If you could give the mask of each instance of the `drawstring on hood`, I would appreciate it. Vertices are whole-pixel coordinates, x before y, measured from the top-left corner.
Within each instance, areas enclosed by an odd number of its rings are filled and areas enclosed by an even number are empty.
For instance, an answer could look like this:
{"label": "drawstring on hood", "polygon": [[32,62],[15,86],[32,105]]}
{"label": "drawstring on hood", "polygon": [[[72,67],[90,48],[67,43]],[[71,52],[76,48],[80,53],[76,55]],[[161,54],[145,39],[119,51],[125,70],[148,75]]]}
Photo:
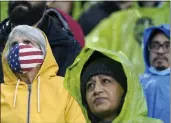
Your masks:
{"label": "drawstring on hood", "polygon": [[18,88],[20,81],[20,79],[18,79],[17,82],[15,91],[14,96],[13,103],[13,107],[17,106],[16,105],[16,99]]}
{"label": "drawstring on hood", "polygon": [[37,107],[37,112],[40,112],[40,76],[38,76],[38,82],[37,95],[38,99],[37,97],[38,104],[37,105],[38,109]]}
{"label": "drawstring on hood", "polygon": [[[40,76],[37,77],[38,81],[37,92],[37,112],[40,112]],[[20,79],[17,80],[16,88],[14,93],[13,106],[14,107],[16,107],[16,105],[17,93],[20,81]]]}

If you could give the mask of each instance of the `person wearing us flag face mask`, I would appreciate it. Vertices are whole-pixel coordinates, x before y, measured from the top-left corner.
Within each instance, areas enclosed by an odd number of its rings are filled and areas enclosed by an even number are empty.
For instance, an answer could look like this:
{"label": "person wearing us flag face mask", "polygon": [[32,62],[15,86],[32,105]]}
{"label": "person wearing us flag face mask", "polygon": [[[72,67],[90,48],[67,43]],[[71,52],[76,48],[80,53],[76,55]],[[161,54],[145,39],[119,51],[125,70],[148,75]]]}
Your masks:
{"label": "person wearing us flag face mask", "polygon": [[29,123],[38,122],[48,122],[59,123],[57,122],[66,123],[84,123],[85,121],[80,108],[77,103],[74,99],[63,86],[63,77],[57,76],[58,66],[52,53],[50,46],[44,33],[40,30],[34,27],[29,26],[25,25],[21,25],[15,27],[11,32],[9,36],[7,41],[6,46],[3,52],[2,58],[4,77],[4,82],[1,86],[1,122],[9,123],[16,122],[25,122]]}
{"label": "person wearing us flag face mask", "polygon": [[35,31],[35,33],[31,32],[31,30],[29,31],[25,30],[29,27],[25,26],[20,26],[22,27],[19,27],[12,32],[9,37],[7,47],[8,47],[5,56],[12,71],[16,73],[16,75],[24,80],[27,84],[31,84],[35,76],[40,68],[46,54],[46,41],[43,35],[39,31]]}

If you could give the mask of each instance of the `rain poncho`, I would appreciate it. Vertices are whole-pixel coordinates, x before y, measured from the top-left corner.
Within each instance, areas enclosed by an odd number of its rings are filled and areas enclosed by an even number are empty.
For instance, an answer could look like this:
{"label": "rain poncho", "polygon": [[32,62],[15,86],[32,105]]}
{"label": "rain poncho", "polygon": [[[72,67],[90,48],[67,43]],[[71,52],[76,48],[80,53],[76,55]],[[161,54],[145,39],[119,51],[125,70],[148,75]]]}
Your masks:
{"label": "rain poncho", "polygon": [[163,8],[141,8],[124,10],[117,12],[116,12],[106,19],[105,19],[99,24],[96,27],[86,38],[86,44],[93,42],[92,45],[95,47],[101,47],[106,48],[112,51],[113,50],[117,51],[120,50],[124,53],[126,54],[133,64],[139,74],[144,72],[144,65],[143,61],[142,50],[141,48],[143,44],[141,43],[144,29],[150,26],[151,25],[156,25],[164,23],[170,23],[170,11],[169,7],[164,7],[166,8],[161,7]]}
{"label": "rain poncho", "polygon": [[[6,47],[3,53],[3,59],[2,59],[4,75],[4,82],[1,86],[1,123],[57,123],[86,123],[78,104],[74,99],[63,86],[63,77],[57,76],[55,75],[58,70],[58,66],[53,55],[49,44],[46,39],[47,49],[46,47],[47,52],[43,63],[41,67],[32,84],[27,85],[25,82],[19,80],[11,70],[7,62],[4,58],[5,57]],[[29,101],[30,103],[30,108],[29,105]]]}
{"label": "rain poncho", "polygon": [[159,72],[152,70],[149,64],[148,56],[147,55],[148,53],[147,44],[152,33],[154,29],[158,29],[162,31],[167,36],[170,38],[170,25],[161,25],[163,26],[151,27],[149,28],[144,31],[144,60],[146,68],[144,73],[140,78],[141,84],[142,82],[143,87],[147,102],[148,108],[148,115],[151,117],[157,118],[163,120],[164,122],[165,123],[170,123],[170,70],[166,70],[161,72]]}
{"label": "rain poncho", "polygon": [[123,67],[127,77],[128,83],[127,94],[126,94],[122,110],[120,114],[112,123],[163,123],[159,120],[153,119],[147,117],[147,107],[144,95],[142,89],[141,85],[138,79],[138,76],[134,73],[132,65],[125,55],[121,52],[113,52],[102,48],[98,48],[91,46],[86,46],[75,60],[75,61],[67,70],[67,71],[64,82],[65,87],[67,88],[70,93],[78,102],[81,107],[86,119],[86,123],[90,123],[90,120],[88,119],[88,115],[86,110],[82,103],[81,93],[80,86],[80,75],[84,65],[88,60],[89,58],[93,53],[93,52],[97,51],[121,63]]}

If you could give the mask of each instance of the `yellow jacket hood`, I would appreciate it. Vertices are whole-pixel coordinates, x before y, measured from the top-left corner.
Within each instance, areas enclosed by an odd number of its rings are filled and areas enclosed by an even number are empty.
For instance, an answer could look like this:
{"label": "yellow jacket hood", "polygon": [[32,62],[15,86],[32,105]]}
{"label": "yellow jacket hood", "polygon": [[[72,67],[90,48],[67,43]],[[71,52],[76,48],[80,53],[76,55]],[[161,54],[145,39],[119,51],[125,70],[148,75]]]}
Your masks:
{"label": "yellow jacket hood", "polygon": [[[46,39],[46,55],[44,59],[44,61],[36,77],[35,78],[41,74],[48,73],[52,75],[52,76],[56,75],[56,74],[58,70],[59,69],[57,64],[52,53],[50,46],[48,42],[47,38],[43,32],[42,32]],[[7,49],[7,45],[4,49],[2,57],[3,70],[4,76],[4,80],[5,84],[15,84],[18,82],[16,81],[17,79],[15,75],[12,71],[8,64],[7,59],[6,61],[5,56]]]}
{"label": "yellow jacket hood", "polygon": [[1,86],[1,113],[1,123],[17,123],[21,122],[22,123],[26,122],[35,123],[72,123],[84,123],[85,121],[84,117],[79,106],[72,96],[69,95],[68,91],[64,88],[63,83],[63,77],[57,76],[56,73],[58,69],[58,66],[53,56],[50,46],[45,35],[46,41],[46,55],[43,63],[41,67],[32,84],[28,85],[24,82],[20,81],[11,70],[6,60],[5,61],[5,57],[6,47],[3,53],[2,63],[3,63],[4,78],[4,82]]}

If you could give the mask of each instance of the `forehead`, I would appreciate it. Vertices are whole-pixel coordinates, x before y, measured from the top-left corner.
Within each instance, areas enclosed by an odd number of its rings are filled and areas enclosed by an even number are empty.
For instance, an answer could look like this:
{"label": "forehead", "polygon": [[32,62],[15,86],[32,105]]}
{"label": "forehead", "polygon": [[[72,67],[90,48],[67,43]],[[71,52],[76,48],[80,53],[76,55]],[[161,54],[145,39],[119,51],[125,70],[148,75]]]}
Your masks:
{"label": "forehead", "polygon": [[157,34],[156,32],[152,38],[151,37],[151,42],[160,42],[158,43],[164,42],[162,43],[170,41],[168,37],[162,32],[157,32]]}
{"label": "forehead", "polygon": [[98,74],[91,77],[92,78],[98,78],[96,77],[100,78],[105,77],[110,77],[110,76],[103,74]]}
{"label": "forehead", "polygon": [[33,39],[28,37],[22,36],[14,36],[10,42],[10,44],[14,43],[15,42],[19,42],[20,43],[26,41],[26,40],[31,42],[36,46],[37,46],[37,42]]}
{"label": "forehead", "polygon": [[108,75],[102,74],[97,74],[99,75],[95,75],[90,78],[90,80],[94,80],[95,83],[97,78],[98,79],[109,78],[115,79],[113,77]]}
{"label": "forehead", "polygon": [[24,40],[28,40],[33,41],[32,39],[25,36],[15,35],[12,39],[11,41],[14,42],[12,41],[20,42]]}

